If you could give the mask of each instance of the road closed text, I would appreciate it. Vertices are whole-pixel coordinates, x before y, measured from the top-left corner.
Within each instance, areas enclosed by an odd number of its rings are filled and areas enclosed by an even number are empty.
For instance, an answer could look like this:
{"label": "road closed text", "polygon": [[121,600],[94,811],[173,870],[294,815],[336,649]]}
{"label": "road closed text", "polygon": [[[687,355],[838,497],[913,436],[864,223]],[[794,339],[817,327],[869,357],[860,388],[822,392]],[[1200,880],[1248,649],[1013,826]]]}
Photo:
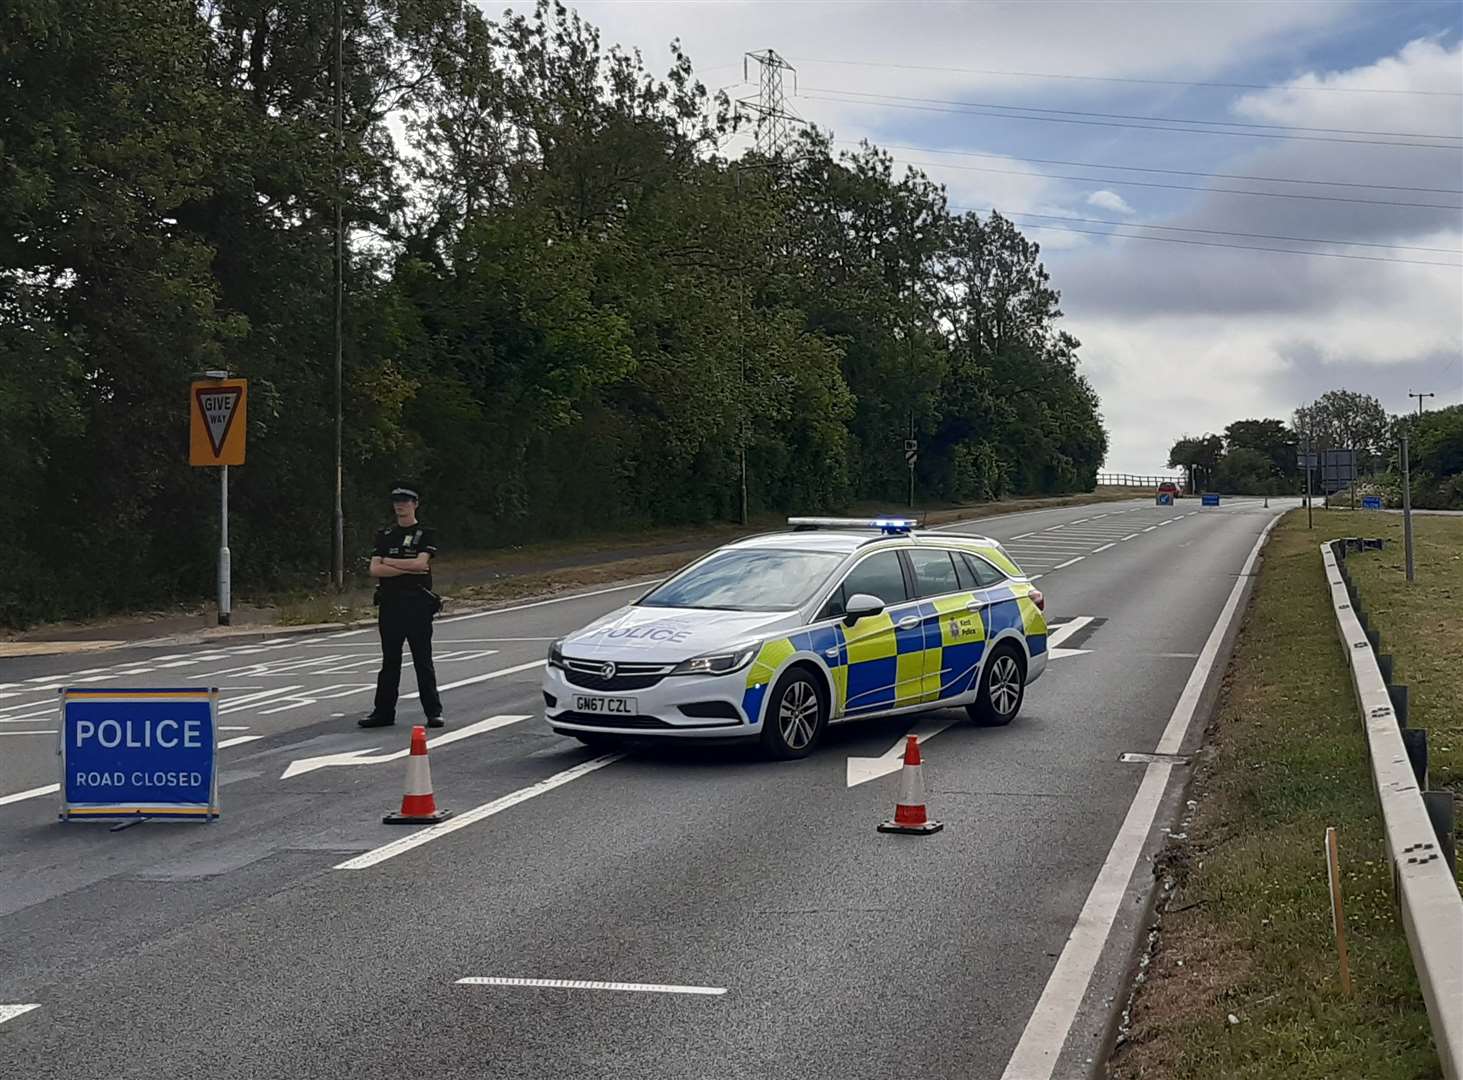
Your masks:
{"label": "road closed text", "polygon": [[69,778],[71,787],[83,789],[131,786],[141,788],[167,788],[198,787],[205,783],[204,773],[193,771],[139,771],[129,773],[119,771],[75,771]]}
{"label": "road closed text", "polygon": [[88,747],[140,749],[156,748],[167,749],[202,749],[207,722],[200,719],[177,720],[171,719],[136,719],[92,721],[83,719],[76,721],[73,727],[74,748],[79,750]]}

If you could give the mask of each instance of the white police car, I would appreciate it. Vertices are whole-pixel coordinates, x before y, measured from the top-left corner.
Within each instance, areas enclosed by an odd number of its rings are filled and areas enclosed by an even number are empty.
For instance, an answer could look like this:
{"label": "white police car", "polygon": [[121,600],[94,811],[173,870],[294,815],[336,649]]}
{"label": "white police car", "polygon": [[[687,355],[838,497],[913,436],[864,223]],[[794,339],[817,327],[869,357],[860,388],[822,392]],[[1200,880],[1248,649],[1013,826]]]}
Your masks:
{"label": "white police car", "polygon": [[711,552],[638,599],[551,645],[543,685],[546,718],[553,730],[596,745],[631,736],[712,739],[759,738],[773,757],[801,757],[813,751],[829,722],[963,705],[977,722],[1000,725],[1015,719],[1026,687],[1043,673],[1047,657],[1044,599],[996,540],[978,536],[916,534],[909,519],[789,518],[793,531],[746,538]]}

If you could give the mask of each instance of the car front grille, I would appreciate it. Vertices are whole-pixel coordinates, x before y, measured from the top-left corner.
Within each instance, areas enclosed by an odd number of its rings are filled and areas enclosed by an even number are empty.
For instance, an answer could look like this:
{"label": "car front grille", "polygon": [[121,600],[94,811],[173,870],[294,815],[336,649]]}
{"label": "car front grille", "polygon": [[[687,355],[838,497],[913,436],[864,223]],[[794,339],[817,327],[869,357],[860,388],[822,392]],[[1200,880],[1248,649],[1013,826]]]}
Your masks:
{"label": "car front grille", "polygon": [[588,727],[630,730],[686,730],[710,728],[740,727],[740,721],[697,724],[673,724],[657,717],[645,715],[621,715],[579,712],[566,710],[551,717],[551,721]]}
{"label": "car front grille", "polygon": [[657,685],[670,671],[674,665],[642,663],[615,663],[616,674],[608,679],[601,673],[605,662],[565,658],[564,664],[566,680],[575,686],[600,692],[614,692],[646,689]]}

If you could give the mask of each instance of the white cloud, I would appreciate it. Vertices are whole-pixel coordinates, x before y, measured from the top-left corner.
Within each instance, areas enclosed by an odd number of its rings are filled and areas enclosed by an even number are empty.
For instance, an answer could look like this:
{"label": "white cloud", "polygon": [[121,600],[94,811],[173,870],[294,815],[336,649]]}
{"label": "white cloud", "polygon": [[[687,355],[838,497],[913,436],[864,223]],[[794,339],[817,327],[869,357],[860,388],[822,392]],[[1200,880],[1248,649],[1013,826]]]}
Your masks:
{"label": "white cloud", "polygon": [[1129,215],[1137,212],[1118,194],[1109,190],[1100,190],[1089,195],[1086,201],[1090,205],[1106,210]]}

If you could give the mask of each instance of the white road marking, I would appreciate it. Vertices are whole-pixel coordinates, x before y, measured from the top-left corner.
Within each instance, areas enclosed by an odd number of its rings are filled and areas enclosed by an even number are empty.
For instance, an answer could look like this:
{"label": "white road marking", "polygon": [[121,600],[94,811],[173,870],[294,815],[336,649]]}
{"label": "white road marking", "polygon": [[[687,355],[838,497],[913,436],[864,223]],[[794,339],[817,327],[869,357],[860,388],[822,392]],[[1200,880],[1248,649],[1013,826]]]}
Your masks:
{"label": "white road marking", "polygon": [[[482,674],[438,686],[439,692],[453,689],[545,666],[547,660],[539,660]],[[413,692],[402,696],[403,700],[420,698],[420,692]]]}
{"label": "white road marking", "polygon": [[[1068,1037],[1074,1019],[1102,953],[1109,932],[1157,814],[1173,766],[1166,761],[1147,764],[1143,780],[1041,996],[1002,1075],[1002,1080],[1049,1080]],[[1175,754],[1187,733],[1226,632],[1236,614],[1247,581],[1263,545],[1279,519],[1278,511],[1257,539],[1206,642],[1154,752]]]}
{"label": "white road marking", "polygon": [[0,736],[23,736],[46,735],[56,735],[57,729],[50,729],[48,730],[5,731],[0,731]]}
{"label": "white road marking", "polygon": [[1090,518],[1083,518],[1079,519],[1075,519],[1068,524],[1078,524],[1086,522],[1090,520]]}
{"label": "white road marking", "polygon": [[1092,622],[1094,617],[1086,616],[1080,616],[1069,620],[1059,625],[1056,629],[1051,631],[1048,636],[1048,647],[1053,648],[1059,646],[1068,638]]}
{"label": "white road marking", "polygon": [[241,745],[260,740],[266,736],[259,735],[246,735],[236,737],[222,741],[218,744],[218,748],[221,749]]}
{"label": "white road marking", "polygon": [[23,715],[12,716],[0,718],[0,724],[4,724],[27,723],[47,717],[55,716],[58,710],[54,708],[49,708],[44,710]]}
{"label": "white road marking", "polygon": [[457,985],[482,985],[493,986],[638,992],[719,996],[726,994],[726,988],[719,987],[571,980],[488,977],[467,977],[457,980]]}
{"label": "white road marking", "polygon": [[1168,520],[1158,522],[1156,527],[1162,527],[1172,523],[1173,518]]}
{"label": "white road marking", "polygon": [[570,768],[528,787],[516,791],[442,822],[362,854],[335,866],[335,870],[360,870],[369,868],[536,797],[620,760],[623,755],[617,753],[599,757]]}
{"label": "white road marking", "polygon": [[222,714],[261,706],[266,703],[281,696],[302,688],[303,684],[298,684],[290,686],[272,689],[251,694],[220,704],[218,711]]}
{"label": "white road marking", "polygon": [[1070,559],[1053,567],[1052,570],[1059,570],[1084,560],[1085,556],[1078,556],[1078,557]]}
{"label": "white road marking", "polygon": [[1155,654],[1160,658],[1198,659],[1200,653],[1174,652]]}
{"label": "white road marking", "polygon": [[245,731],[249,730],[249,726],[229,726],[221,725],[219,730],[224,732],[235,731]]}
{"label": "white road marking", "polygon": [[37,1002],[29,1004],[16,1004],[0,1005],[0,1024],[4,1024],[10,1020],[41,1007]]}
{"label": "white road marking", "polygon": [[1122,537],[1120,542],[1124,542],[1136,538],[1139,534],[1137,533],[1133,533]]}
{"label": "white road marking", "polygon": [[0,797],[0,805],[14,803],[49,794],[59,792],[59,783],[54,783],[45,786],[14,793]]}
{"label": "white road marking", "polygon": [[1040,578],[1045,575],[1039,573],[1028,577],[1028,581],[1034,582]]}
{"label": "white road marking", "polygon": [[[410,748],[403,748],[384,754],[372,756],[378,748],[371,748],[349,751],[292,761],[281,776],[282,780],[327,767],[364,764],[379,764],[401,759],[408,755]],[[444,746],[471,736],[511,725],[529,719],[529,715],[501,715],[487,718],[465,727],[442,734],[428,741],[428,749]]]}
{"label": "white road marking", "polygon": [[[264,703],[274,707],[261,710],[260,715],[265,716],[314,704],[322,700],[331,700],[373,689],[374,684],[331,684],[331,685],[299,694],[292,694],[287,697],[276,698]],[[336,691],[329,694],[325,691]]]}
{"label": "white road marking", "polygon": [[1144,532],[1150,532],[1155,530],[1158,527],[1157,526],[1149,526],[1140,531]]}
{"label": "white road marking", "polygon": [[908,736],[913,735],[921,744],[953,725],[959,717],[931,717],[922,719],[883,754],[878,757],[848,757],[846,765],[846,787],[852,787],[901,770]]}
{"label": "white road marking", "polygon": [[1115,543],[1110,542],[1099,547],[1093,550],[1092,555],[1109,549],[1115,546]]}
{"label": "white road marking", "polygon": [[1035,535],[1032,531],[1027,533],[1021,534],[1010,538],[1010,542],[1023,539]]}

